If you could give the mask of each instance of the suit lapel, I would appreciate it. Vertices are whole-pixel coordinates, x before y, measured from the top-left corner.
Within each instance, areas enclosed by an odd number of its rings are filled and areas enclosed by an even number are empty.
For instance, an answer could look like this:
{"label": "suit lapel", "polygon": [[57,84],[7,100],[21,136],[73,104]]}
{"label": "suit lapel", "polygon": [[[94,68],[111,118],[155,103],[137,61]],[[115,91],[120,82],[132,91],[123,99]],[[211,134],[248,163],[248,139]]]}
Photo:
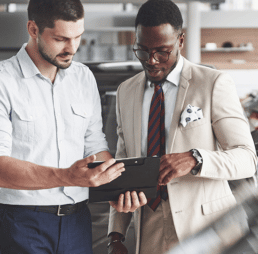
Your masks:
{"label": "suit lapel", "polygon": [[142,78],[136,86],[134,98],[134,113],[133,111],[134,117],[134,127],[133,125],[134,131],[134,137],[135,151],[135,155],[136,157],[140,157],[141,155],[141,139],[142,119],[142,108],[143,98],[145,86],[145,75],[143,72]]}
{"label": "suit lapel", "polygon": [[188,62],[185,58],[184,60],[184,64],[181,75],[178,91],[175,107],[174,111],[170,128],[169,135],[168,145],[169,149],[168,153],[172,153],[173,151],[174,142],[177,130],[178,130],[179,125],[180,121],[181,113],[183,111],[183,107],[189,85],[189,79],[190,81],[192,75],[191,72],[190,62]]}
{"label": "suit lapel", "polygon": [[[176,103],[173,115],[169,133],[168,145],[169,149],[169,153],[173,153],[174,140],[179,126],[181,114],[189,85],[189,81],[192,77],[191,68],[191,63],[184,58],[184,64],[180,80]],[[143,98],[144,92],[146,79],[145,78],[145,73],[143,72],[140,80],[136,85],[134,99],[134,112],[133,110],[134,117],[134,121],[133,125],[134,131],[134,139],[135,155],[136,157],[141,156],[141,143],[142,109]]]}

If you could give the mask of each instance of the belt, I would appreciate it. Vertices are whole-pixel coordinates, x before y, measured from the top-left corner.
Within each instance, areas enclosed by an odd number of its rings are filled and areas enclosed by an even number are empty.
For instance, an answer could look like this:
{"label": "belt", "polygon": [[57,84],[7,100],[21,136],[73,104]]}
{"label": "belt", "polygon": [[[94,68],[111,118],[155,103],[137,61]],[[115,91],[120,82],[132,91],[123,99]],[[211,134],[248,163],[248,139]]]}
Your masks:
{"label": "belt", "polygon": [[33,206],[15,205],[11,205],[11,207],[16,207],[23,208],[39,212],[52,213],[57,215],[58,216],[63,216],[70,215],[82,209],[82,207],[88,203],[88,200],[87,200],[74,204],[63,205],[51,206]]}

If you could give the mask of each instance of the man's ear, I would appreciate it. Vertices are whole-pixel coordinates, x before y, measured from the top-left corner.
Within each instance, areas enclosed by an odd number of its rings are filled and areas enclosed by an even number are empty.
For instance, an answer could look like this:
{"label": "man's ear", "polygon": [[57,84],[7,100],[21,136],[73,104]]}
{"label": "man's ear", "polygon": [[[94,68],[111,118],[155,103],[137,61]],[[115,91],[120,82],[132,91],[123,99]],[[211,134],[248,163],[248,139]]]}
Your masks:
{"label": "man's ear", "polygon": [[185,35],[185,33],[181,33],[179,37],[179,49],[182,50],[184,45]]}
{"label": "man's ear", "polygon": [[27,24],[27,29],[29,34],[31,38],[36,39],[37,39],[39,33],[39,29],[35,22],[36,21],[29,20]]}

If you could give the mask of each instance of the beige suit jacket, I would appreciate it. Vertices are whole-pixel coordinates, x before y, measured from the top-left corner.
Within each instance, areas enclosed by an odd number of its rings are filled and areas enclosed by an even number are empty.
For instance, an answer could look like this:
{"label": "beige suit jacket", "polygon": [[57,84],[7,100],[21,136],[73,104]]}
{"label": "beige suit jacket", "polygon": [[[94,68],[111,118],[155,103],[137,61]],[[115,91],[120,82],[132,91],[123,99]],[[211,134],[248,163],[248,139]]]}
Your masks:
{"label": "beige suit jacket", "polygon": [[[176,104],[167,141],[169,145],[169,153],[179,153],[188,151],[193,148],[198,148],[203,158],[203,165],[200,173],[196,177],[190,174],[170,181],[168,187],[170,206],[177,236],[180,241],[204,228],[237,203],[232,193],[227,180],[232,180],[250,177],[254,175],[257,161],[255,151],[248,124],[243,115],[243,111],[240,104],[233,81],[227,74],[220,71],[194,64],[185,59],[180,81]],[[141,72],[120,85],[117,92],[118,147],[116,157],[121,158],[141,156],[141,119],[143,95],[146,81],[145,73]],[[141,209],[137,209],[133,214],[119,213],[111,207],[109,226],[109,232],[119,232],[125,236],[133,215],[136,237],[136,253],[139,253]],[[188,104],[202,108],[204,119],[189,123],[184,128],[180,123],[181,114]]]}

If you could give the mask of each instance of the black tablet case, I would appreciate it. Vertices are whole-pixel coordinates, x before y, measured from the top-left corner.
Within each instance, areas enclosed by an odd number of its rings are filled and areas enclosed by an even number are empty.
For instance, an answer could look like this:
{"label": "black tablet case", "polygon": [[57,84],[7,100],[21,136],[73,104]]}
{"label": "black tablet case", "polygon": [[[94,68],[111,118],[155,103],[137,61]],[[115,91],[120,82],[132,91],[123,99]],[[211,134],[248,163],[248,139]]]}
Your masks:
{"label": "black tablet case", "polygon": [[[120,194],[125,192],[134,190],[138,192],[143,191],[147,198],[155,198],[157,193],[157,184],[159,173],[160,158],[156,157],[145,157],[141,158],[137,158],[121,159],[117,160],[117,163],[122,162],[125,164],[125,170],[120,177],[107,184],[97,187],[89,187],[89,202],[117,201]],[[101,164],[103,162],[95,162],[88,164],[88,168],[93,168]]]}

